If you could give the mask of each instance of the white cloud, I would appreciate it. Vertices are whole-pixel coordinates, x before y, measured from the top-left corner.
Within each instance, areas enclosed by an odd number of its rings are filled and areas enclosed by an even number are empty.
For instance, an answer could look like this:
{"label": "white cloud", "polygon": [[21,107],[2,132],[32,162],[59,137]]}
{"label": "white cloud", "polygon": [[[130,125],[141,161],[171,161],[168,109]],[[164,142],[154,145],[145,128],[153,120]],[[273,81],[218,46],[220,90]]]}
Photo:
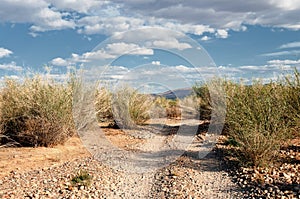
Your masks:
{"label": "white cloud", "polygon": [[[271,63],[264,65],[247,65],[238,67],[224,66],[214,67],[210,66],[204,67],[188,67],[184,65],[170,66],[165,66],[160,64],[160,61],[152,61],[153,66],[145,65],[134,68],[128,68],[121,66],[110,66],[105,69],[101,68],[101,75],[93,71],[86,71],[93,73],[89,75],[98,79],[100,79],[104,83],[124,83],[135,87],[139,87],[148,83],[155,83],[158,85],[163,85],[164,87],[177,88],[192,87],[196,81],[207,81],[211,78],[218,77],[226,77],[226,79],[236,81],[241,81],[248,84],[255,80],[259,80],[264,83],[268,83],[272,80],[276,80],[279,76],[293,71],[293,67],[286,65],[275,65]],[[285,61],[285,63],[295,63],[293,62],[289,62]],[[296,60],[296,62],[300,62],[300,60]]]}
{"label": "white cloud", "polygon": [[96,11],[98,9],[103,9],[102,6],[107,4],[108,3],[107,1],[91,0],[77,1],[79,0],[46,0],[46,1],[54,6],[56,7],[54,8],[61,10],[76,11],[76,12],[88,14],[88,13]]}
{"label": "white cloud", "polygon": [[0,58],[7,57],[11,55],[12,54],[14,53],[10,50],[0,47]]}
{"label": "white cloud", "polygon": [[193,72],[191,73],[196,72],[196,69],[194,68],[187,67],[183,65],[178,65],[180,66],[175,66],[175,69],[181,72],[181,73],[185,73],[188,72],[190,73]]}
{"label": "white cloud", "polygon": [[26,23],[33,24],[30,29],[34,31],[59,30],[69,28],[75,28],[75,21],[65,19],[66,13],[60,12],[59,10],[55,10],[55,8],[50,8],[50,4],[43,0],[30,0],[26,1],[18,0],[2,0],[0,10],[0,22],[22,23]]}
{"label": "white cloud", "polygon": [[72,53],[70,57],[65,59],[59,57],[52,59],[49,63],[53,65],[60,66],[64,66],[75,65],[79,63],[85,63],[93,61],[114,59],[122,55],[130,54],[131,55],[153,55],[154,51],[151,49],[139,46],[139,45],[133,43],[129,43],[122,42],[118,43],[110,43],[103,47],[103,48],[95,50],[90,52],[86,52],[80,55],[76,54],[77,53]]}
{"label": "white cloud", "polygon": [[202,24],[208,24],[211,28],[218,29],[245,30],[245,25],[260,25],[270,27],[275,27],[295,29],[300,29],[300,24],[298,19],[300,8],[300,4],[299,0],[289,0],[285,1],[279,0],[270,0],[262,1],[258,0],[248,1],[239,1],[231,0],[227,1],[213,0],[191,1],[177,0],[176,3],[170,3],[170,0],[160,0],[158,5],[151,1],[129,0],[125,2],[120,0],[114,0],[114,2],[118,2],[122,6],[126,13],[131,13],[133,12],[145,16],[151,16],[155,18],[170,20],[175,20],[181,24],[193,24],[197,25]]}
{"label": "white cloud", "polygon": [[119,43],[112,43],[107,45],[106,48],[106,49],[109,53],[117,56],[122,55],[128,53],[128,54],[139,55],[153,55],[153,53],[154,53],[152,49],[148,49],[143,47],[141,47],[138,45],[133,43],[129,43],[121,42]]}
{"label": "white cloud", "polygon": [[52,63],[50,64],[57,66],[66,66],[70,65],[70,63],[64,59],[63,59],[59,57],[55,58],[49,62]]}
{"label": "white cloud", "polygon": [[113,17],[91,16],[87,16],[80,19],[79,19],[77,24],[79,28],[78,32],[80,33],[87,34],[103,34],[110,35],[115,34],[121,32],[127,31],[132,29],[136,29],[142,27],[145,21],[142,19],[131,17],[127,17],[121,16]]}
{"label": "white cloud", "polygon": [[161,64],[160,61],[152,61],[152,64],[155,65],[160,65]]}
{"label": "white cloud", "polygon": [[[163,24],[163,28],[164,27],[177,31],[181,32],[194,34],[197,35],[201,35],[206,32],[208,33],[212,33],[215,32],[215,29],[210,27],[209,25],[205,25],[199,24],[201,25],[195,24],[183,24],[176,22],[178,23],[167,21],[169,20],[160,20],[161,22],[159,23]],[[152,25],[156,25],[155,20],[154,22],[153,20]]]}
{"label": "white cloud", "polygon": [[97,34],[97,33],[109,35],[130,30],[146,27],[162,27],[170,29],[176,31],[198,35],[201,35],[206,32],[211,33],[215,32],[215,29],[210,27],[209,25],[197,24],[183,24],[176,21],[150,17],[145,17],[141,15],[132,16],[131,17],[125,16],[105,17],[107,16],[87,16],[82,18],[78,20],[78,26],[81,28],[77,31],[80,33],[87,34]]}
{"label": "white cloud", "polygon": [[216,34],[215,34],[217,38],[223,38],[224,39],[228,37],[228,32],[227,31],[223,29],[218,29],[220,30],[217,30]]}
{"label": "white cloud", "polygon": [[79,60],[81,62],[87,62],[91,60],[108,59],[117,57],[114,55],[110,54],[102,49],[99,50],[91,52],[87,52],[85,53],[81,56],[80,57],[76,56],[75,55],[75,60]]}
{"label": "white cloud", "polygon": [[204,35],[201,39],[201,41],[207,41],[211,39],[211,37],[205,36]]}
{"label": "white cloud", "polygon": [[299,54],[300,52],[300,50],[292,50],[290,51],[283,51],[268,53],[262,54],[261,56],[273,57],[278,56],[288,55]]}
{"label": "white cloud", "polygon": [[[165,40],[176,39],[178,40],[184,38],[185,36],[182,32],[178,32],[167,29],[164,29],[160,27],[146,27],[132,31],[125,32],[124,34],[116,34],[112,36],[112,39],[116,41],[120,41],[124,42],[125,41],[128,43],[137,43],[141,44],[142,43],[144,44],[148,42],[152,42],[158,40]],[[151,46],[152,43],[151,43],[147,46]]]}
{"label": "white cloud", "polygon": [[237,1],[231,0],[227,1],[213,0],[191,1],[177,0],[176,2],[168,0],[160,0],[158,4],[153,0],[144,1],[138,0],[129,0],[125,1],[117,0],[87,0],[83,1],[71,0],[30,0],[26,1],[16,0],[2,0],[0,10],[0,22],[21,23],[31,24],[30,33],[35,36],[37,32],[41,32],[50,30],[75,29],[80,33],[85,34],[100,34],[111,35],[116,33],[135,29],[143,27],[163,27],[182,32],[197,35],[203,35],[204,32],[213,35],[219,38],[227,38],[229,30],[240,31],[245,31],[247,25],[257,25],[300,30],[299,14],[300,10],[300,4],[299,0],[271,0],[261,1],[257,0],[249,1]]}
{"label": "white cloud", "polygon": [[298,60],[272,60],[268,61],[269,64],[280,65],[293,65],[300,64],[300,59]]}
{"label": "white cloud", "polygon": [[279,47],[280,49],[293,48],[300,48],[300,42],[292,42],[290,43],[284,44]]}
{"label": "white cloud", "polygon": [[23,67],[16,65],[16,63],[14,62],[10,62],[12,63],[8,63],[0,64],[0,68],[1,70],[14,71],[22,71],[23,69]]}
{"label": "white cloud", "polygon": [[68,20],[63,19],[63,14],[59,12],[54,11],[48,8],[44,8],[35,14],[37,15],[32,17],[34,17],[34,19],[38,19],[39,20],[35,22],[36,25],[31,26],[30,29],[31,31],[36,32],[41,32],[51,30],[60,30],[70,28],[75,28],[75,22]]}
{"label": "white cloud", "polygon": [[160,48],[167,49],[175,49],[182,50],[190,48],[192,48],[192,46],[190,44],[186,43],[180,43],[177,39],[173,38],[171,38],[167,40],[159,40],[152,42],[153,46]]}

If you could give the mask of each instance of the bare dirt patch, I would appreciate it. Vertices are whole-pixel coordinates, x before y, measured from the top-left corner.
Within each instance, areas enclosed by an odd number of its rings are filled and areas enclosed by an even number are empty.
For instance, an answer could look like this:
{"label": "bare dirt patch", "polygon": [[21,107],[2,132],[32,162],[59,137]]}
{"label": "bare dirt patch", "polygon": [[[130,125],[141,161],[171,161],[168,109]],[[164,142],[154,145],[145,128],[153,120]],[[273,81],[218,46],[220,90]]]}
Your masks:
{"label": "bare dirt patch", "polygon": [[0,148],[0,178],[7,175],[12,171],[18,170],[20,172],[25,172],[41,168],[45,168],[61,164],[65,162],[70,161],[76,158],[81,158],[90,156],[89,152],[85,148],[82,144],[79,137],[72,137],[63,145],[59,145],[52,148],[41,147],[33,148],[29,147],[15,148]]}
{"label": "bare dirt patch", "polygon": [[113,145],[119,148],[126,150],[136,150],[136,145],[145,143],[145,141],[144,139],[136,138],[133,136],[129,135],[125,132],[119,129],[117,129],[103,128],[102,131],[104,131],[106,137],[112,144]]}

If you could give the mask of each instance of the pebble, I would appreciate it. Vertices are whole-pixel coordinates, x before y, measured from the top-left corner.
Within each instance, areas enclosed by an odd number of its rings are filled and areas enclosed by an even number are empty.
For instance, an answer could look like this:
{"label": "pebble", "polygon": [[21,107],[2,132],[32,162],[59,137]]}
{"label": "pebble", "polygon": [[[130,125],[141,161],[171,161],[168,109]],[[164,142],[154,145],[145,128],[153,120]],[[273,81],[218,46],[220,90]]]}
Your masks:
{"label": "pebble", "polygon": [[[242,168],[238,170],[226,172],[220,163],[213,156],[203,160],[196,160],[190,157],[184,155],[175,162],[152,173],[140,174],[130,174],[114,170],[93,159],[92,157],[79,159],[61,164],[50,168],[31,171],[24,173],[13,171],[7,176],[0,179],[1,190],[0,191],[0,198],[68,198],[72,199],[79,198],[299,198],[300,192],[300,164],[284,163],[278,167],[250,169],[252,168]],[[85,170],[91,174],[92,178],[90,186],[76,185],[72,184],[71,179],[81,170]],[[299,152],[289,151],[293,159],[299,156]],[[282,154],[287,155],[283,151]]]}
{"label": "pebble", "polygon": [[[296,163],[290,162],[276,163],[281,165],[276,166],[272,165],[268,167],[259,167],[255,169],[249,168],[236,168],[229,169],[229,173],[231,174],[232,178],[243,190],[244,194],[243,198],[260,198],[258,197],[267,198],[289,198],[293,199],[296,198],[300,199],[300,166],[295,160],[294,162]],[[298,160],[300,160],[300,155],[299,151],[288,151],[281,150],[280,152],[282,159],[292,159],[297,157]]]}

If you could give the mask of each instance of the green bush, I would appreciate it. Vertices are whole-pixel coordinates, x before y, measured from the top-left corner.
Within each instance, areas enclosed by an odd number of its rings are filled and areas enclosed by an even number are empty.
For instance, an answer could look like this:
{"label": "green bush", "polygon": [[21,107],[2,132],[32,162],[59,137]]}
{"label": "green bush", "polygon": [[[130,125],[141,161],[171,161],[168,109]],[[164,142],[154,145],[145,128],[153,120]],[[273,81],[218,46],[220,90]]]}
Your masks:
{"label": "green bush", "polygon": [[284,81],[273,82],[268,84],[263,84],[260,82],[256,82],[250,86],[239,84],[235,84],[231,82],[226,82],[225,84],[227,96],[227,112],[226,121],[227,133],[235,139],[240,144],[240,148],[243,155],[242,162],[255,166],[263,165],[274,160],[279,149],[292,135],[293,130],[292,129],[296,127],[299,120],[299,81],[296,79],[297,75],[295,72],[295,78],[287,79]]}
{"label": "green bush", "polygon": [[74,134],[74,128],[72,116],[72,86],[61,84],[50,81],[43,80],[39,77],[34,77],[32,78],[27,78],[21,83],[14,80],[7,79],[4,86],[1,91],[0,98],[0,108],[1,112],[0,117],[0,128],[2,136],[1,140],[2,144],[13,141],[22,146],[51,146],[65,142],[68,138]]}
{"label": "green bush", "polygon": [[199,109],[200,119],[204,120],[209,119],[211,118],[212,110],[212,106],[210,94],[209,90],[209,86],[207,84],[203,85],[195,84],[197,85],[193,86],[193,91],[195,94],[199,99]]}
{"label": "green bush", "polygon": [[83,186],[87,187],[91,185],[93,177],[93,176],[88,173],[88,171],[84,170],[80,170],[71,180],[71,184],[74,186],[79,186],[77,187]]}
{"label": "green bush", "polygon": [[[272,162],[281,146],[286,143],[287,140],[293,136],[299,136],[300,124],[300,77],[299,73],[296,69],[293,75],[285,76],[285,78],[268,84],[264,84],[258,81],[250,85],[239,84],[224,80],[218,80],[226,92],[226,116],[225,127],[223,133],[227,135],[238,144],[237,146],[241,153],[240,162],[248,165],[257,166]],[[197,85],[193,88],[195,93],[200,99],[200,109],[201,119],[207,119],[213,109],[214,105],[211,95],[212,95],[210,84],[214,84],[215,81],[202,86]]]}
{"label": "green bush", "polygon": [[293,128],[295,133],[298,134],[295,136],[299,136],[300,128],[300,74],[295,68],[294,75],[290,76],[286,76],[282,84],[283,84],[281,92],[282,97],[285,104],[284,104],[286,108],[286,114],[285,116],[286,122],[289,122],[291,127]]}

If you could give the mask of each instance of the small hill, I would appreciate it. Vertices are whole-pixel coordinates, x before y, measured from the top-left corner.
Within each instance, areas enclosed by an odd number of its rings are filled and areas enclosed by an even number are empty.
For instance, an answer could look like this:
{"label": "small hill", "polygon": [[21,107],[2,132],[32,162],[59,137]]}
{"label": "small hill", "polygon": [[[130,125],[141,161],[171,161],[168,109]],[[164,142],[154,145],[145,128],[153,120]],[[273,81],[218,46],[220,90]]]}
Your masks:
{"label": "small hill", "polygon": [[158,97],[164,97],[168,99],[178,99],[176,98],[182,99],[187,96],[191,95],[193,91],[192,88],[180,88],[182,89],[171,90],[161,93],[156,94],[152,94],[153,96]]}

